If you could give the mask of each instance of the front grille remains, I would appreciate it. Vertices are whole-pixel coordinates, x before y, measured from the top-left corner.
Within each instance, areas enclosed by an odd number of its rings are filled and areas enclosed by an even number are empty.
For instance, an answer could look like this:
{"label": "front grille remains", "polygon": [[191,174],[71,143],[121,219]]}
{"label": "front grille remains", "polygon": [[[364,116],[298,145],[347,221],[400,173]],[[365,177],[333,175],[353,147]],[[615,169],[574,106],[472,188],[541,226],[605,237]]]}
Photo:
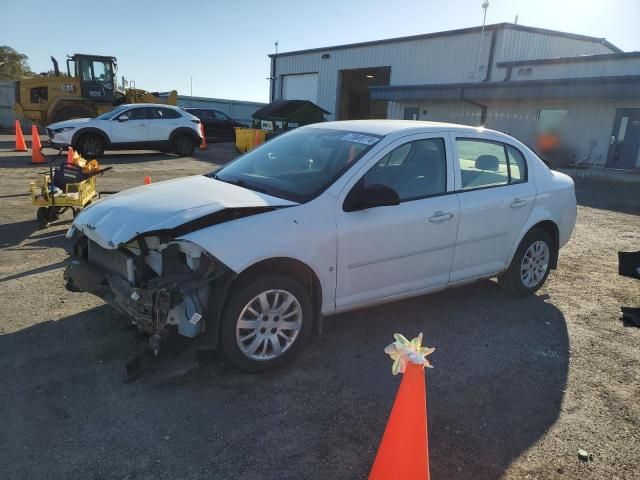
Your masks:
{"label": "front grille remains", "polygon": [[115,273],[126,279],[131,283],[135,282],[134,273],[134,259],[120,250],[113,250],[105,249],[93,241],[88,241],[88,262],[91,264]]}

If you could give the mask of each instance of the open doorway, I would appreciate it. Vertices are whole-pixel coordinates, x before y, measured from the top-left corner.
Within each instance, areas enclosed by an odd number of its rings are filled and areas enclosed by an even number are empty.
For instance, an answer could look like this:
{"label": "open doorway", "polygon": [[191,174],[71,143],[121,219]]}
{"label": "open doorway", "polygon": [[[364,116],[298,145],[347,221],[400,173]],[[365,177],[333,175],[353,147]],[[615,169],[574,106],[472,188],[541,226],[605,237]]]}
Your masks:
{"label": "open doorway", "polygon": [[387,115],[387,102],[383,100],[371,100],[368,87],[375,86],[389,86],[391,67],[374,67],[372,68],[352,69],[340,71],[340,94],[338,108],[338,120],[367,119],[384,119]]}

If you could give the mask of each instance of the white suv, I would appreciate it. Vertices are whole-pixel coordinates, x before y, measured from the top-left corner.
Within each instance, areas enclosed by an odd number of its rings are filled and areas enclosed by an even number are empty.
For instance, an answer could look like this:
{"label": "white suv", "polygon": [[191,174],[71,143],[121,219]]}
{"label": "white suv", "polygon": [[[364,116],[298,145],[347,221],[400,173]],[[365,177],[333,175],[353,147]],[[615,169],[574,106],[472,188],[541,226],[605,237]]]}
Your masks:
{"label": "white suv", "polygon": [[576,202],[573,181],[567,175],[552,171],[525,145],[502,133],[479,128],[423,122],[370,120],[314,124],[276,137],[211,174],[183,178],[135,188],[100,201],[79,213],[66,236],[76,239],[73,256],[64,273],[69,289],[91,292],[106,300],[152,337],[152,346],[172,332],[191,338],[202,334],[234,365],[246,371],[261,371],[286,361],[300,346],[322,316],[431,292],[483,278],[497,277],[502,288],[515,295],[530,295],[540,288],[557,262],[559,249],[568,241],[576,220]]}
{"label": "white suv", "polygon": [[181,156],[189,156],[202,141],[199,118],[177,107],[160,104],[124,104],[95,118],[74,119],[49,125],[47,131],[51,144],[64,147],[71,146],[86,158],[96,158],[102,156],[105,150],[142,149],[159,150],[167,152],[172,151]]}

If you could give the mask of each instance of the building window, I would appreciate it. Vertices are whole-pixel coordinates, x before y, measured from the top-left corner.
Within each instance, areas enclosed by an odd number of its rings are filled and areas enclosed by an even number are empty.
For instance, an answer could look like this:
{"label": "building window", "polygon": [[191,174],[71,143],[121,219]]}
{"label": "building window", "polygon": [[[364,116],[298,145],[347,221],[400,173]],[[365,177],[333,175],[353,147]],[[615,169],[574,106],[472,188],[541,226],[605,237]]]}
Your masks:
{"label": "building window", "polygon": [[46,102],[48,99],[48,89],[45,85],[44,87],[36,87],[30,89],[30,102],[35,103]]}
{"label": "building window", "polygon": [[568,110],[541,110],[539,113],[537,126],[539,133],[546,133],[551,132],[560,133],[566,126],[568,115]]}

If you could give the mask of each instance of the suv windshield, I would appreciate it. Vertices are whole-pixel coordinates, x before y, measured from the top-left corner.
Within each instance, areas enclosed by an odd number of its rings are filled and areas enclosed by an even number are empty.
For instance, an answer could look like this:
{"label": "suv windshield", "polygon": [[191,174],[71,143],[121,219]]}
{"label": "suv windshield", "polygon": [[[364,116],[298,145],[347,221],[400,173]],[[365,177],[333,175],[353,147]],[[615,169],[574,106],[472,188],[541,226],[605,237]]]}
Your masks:
{"label": "suv windshield", "polygon": [[124,110],[129,107],[126,105],[121,105],[117,107],[96,117],[96,119],[105,120],[107,120],[111,118]]}
{"label": "suv windshield", "polygon": [[252,150],[218,171],[209,175],[215,179],[297,202],[305,202],[315,197],[327,188],[345,171],[379,141],[381,137],[352,131],[316,128],[301,128],[279,136]]}

